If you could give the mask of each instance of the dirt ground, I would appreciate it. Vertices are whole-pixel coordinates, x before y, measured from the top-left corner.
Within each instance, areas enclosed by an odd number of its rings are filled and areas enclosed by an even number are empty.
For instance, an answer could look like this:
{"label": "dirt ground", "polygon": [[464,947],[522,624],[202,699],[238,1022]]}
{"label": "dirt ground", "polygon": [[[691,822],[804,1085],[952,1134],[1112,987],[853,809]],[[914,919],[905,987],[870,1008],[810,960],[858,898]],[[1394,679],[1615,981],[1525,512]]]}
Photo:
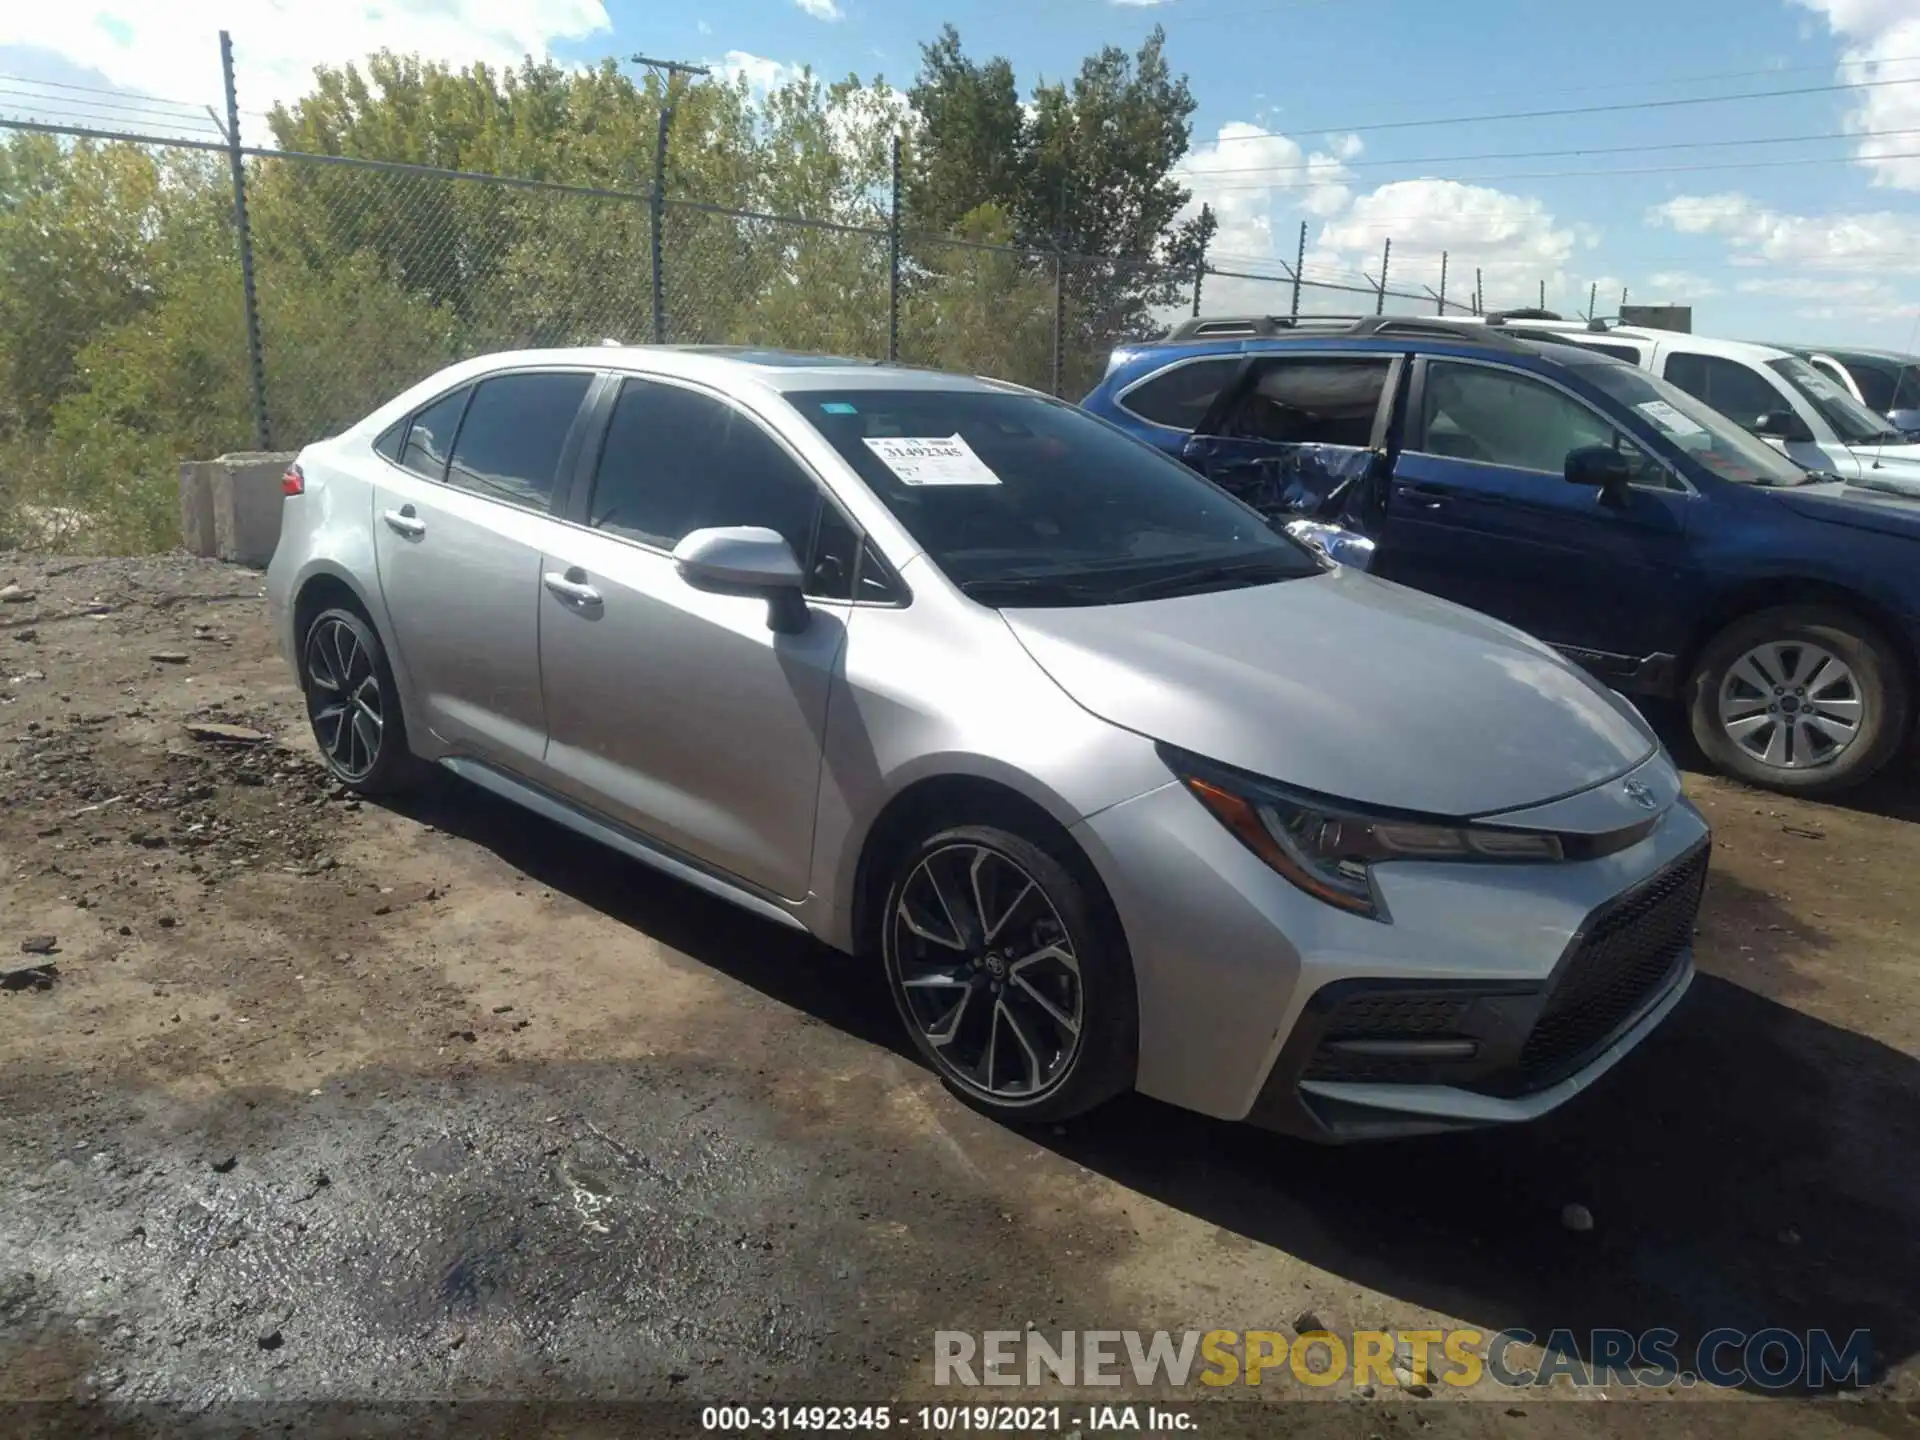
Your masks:
{"label": "dirt ground", "polygon": [[[934,1330],[1109,1328],[1410,1328],[1675,1329],[1686,1343],[1717,1327],[1872,1330],[1878,1371],[1866,1391],[1815,1401],[1688,1395],[1327,1396],[1297,1405],[1215,1404],[1204,1428],[1336,1436],[1920,1433],[1920,783],[1903,774],[1846,807],[1791,801],[1691,774],[1717,838],[1694,991],[1669,1024],[1603,1083],[1546,1122],[1519,1130],[1389,1146],[1320,1150],[1129,1098],[1074,1126],[1016,1133],[961,1107],[907,1053],[877,976],[450,781],[394,809],[345,797],[313,758],[290,677],[272,645],[257,573],[181,557],[83,562],[1,556],[0,703],[0,1402],[100,1401],[87,1424],[140,1427],[146,1404],[201,1418],[307,1402],[952,1400],[930,1383]],[[643,1409],[500,1422],[510,1429],[632,1429]],[[0,1429],[48,1425],[64,1411],[13,1404]],[[1584,1234],[1562,1222],[1570,1203],[1594,1217]],[[1262,1400],[1320,1393],[1269,1385]]]}

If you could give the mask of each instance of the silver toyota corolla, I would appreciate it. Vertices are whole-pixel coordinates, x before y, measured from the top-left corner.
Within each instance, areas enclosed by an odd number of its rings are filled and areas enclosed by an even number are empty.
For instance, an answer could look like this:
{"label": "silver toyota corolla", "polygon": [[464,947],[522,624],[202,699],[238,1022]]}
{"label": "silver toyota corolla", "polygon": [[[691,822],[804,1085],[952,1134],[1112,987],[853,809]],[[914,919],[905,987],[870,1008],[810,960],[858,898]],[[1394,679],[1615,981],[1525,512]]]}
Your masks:
{"label": "silver toyota corolla", "polygon": [[912,1040],[949,1086],[1011,1121],[1064,1118],[1130,1087],[1196,1111],[1330,1139],[1401,1134],[1538,1117],[1592,1083],[1666,1016],[1687,987],[1709,835],[1655,737],[1630,705],[1513,628],[1335,563],[1151,448],[1065,404],[998,382],[764,351],[608,347],[493,355],[450,367],[297,459],[267,588],[322,751],[342,782],[370,793],[394,788],[429,762],[755,913],[881,963]]}

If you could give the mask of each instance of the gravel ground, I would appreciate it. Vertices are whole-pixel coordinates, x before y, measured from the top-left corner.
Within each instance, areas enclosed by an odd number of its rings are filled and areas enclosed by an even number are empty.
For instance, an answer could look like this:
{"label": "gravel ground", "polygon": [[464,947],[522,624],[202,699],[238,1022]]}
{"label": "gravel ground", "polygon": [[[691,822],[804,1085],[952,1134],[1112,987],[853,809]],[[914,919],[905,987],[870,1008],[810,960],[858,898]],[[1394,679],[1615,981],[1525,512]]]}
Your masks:
{"label": "gravel ground", "polygon": [[[934,1329],[1297,1328],[1309,1314],[1331,1328],[1673,1328],[1685,1343],[1718,1326],[1872,1329],[1880,1361],[1866,1392],[1812,1403],[1745,1396],[1465,1402],[1452,1395],[1211,1406],[1201,1432],[1339,1435],[1920,1435],[1920,786],[1903,774],[1846,808],[1791,801],[1690,775],[1718,836],[1695,990],[1671,1022],[1607,1081],[1547,1122],[1517,1131],[1328,1152],[1127,1099],[1074,1126],[1013,1132],[961,1107],[906,1053],[882,985],[867,971],[449,781],[393,809],[349,798],[329,783],[305,737],[297,696],[270,640],[257,573],[178,557],[73,562],[0,554],[0,672],[0,1403],[0,1429],[129,1434],[191,1423],[458,1433],[634,1433],[695,1415],[691,1403],[953,1399],[930,1383]],[[417,1404],[458,1398],[576,1408],[433,1411]],[[1259,1393],[1286,1402],[1320,1394],[1289,1381]]]}

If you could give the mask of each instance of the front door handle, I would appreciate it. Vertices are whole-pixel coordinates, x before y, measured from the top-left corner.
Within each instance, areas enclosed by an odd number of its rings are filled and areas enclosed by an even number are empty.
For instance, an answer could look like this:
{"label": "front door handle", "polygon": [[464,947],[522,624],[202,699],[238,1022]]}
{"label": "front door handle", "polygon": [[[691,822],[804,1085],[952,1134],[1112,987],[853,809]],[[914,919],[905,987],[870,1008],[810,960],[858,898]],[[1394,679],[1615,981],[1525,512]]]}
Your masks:
{"label": "front door handle", "polygon": [[383,520],[394,531],[409,538],[418,538],[424,535],[427,529],[425,522],[418,518],[414,507],[410,502],[397,510],[389,509],[383,512]]}
{"label": "front door handle", "polygon": [[586,582],[586,573],[577,566],[565,572],[544,572],[542,579],[547,589],[567,603],[580,608],[591,608],[600,606],[603,602],[599,591]]}

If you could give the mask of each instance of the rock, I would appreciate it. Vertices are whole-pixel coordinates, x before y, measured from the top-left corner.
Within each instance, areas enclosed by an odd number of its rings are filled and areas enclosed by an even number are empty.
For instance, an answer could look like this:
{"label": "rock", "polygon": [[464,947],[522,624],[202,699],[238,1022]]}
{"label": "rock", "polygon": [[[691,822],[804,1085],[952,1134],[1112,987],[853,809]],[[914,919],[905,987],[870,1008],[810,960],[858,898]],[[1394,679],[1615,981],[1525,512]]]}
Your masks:
{"label": "rock", "polygon": [[58,967],[51,963],[28,967],[0,973],[0,991],[50,990],[59,975]]}
{"label": "rock", "polygon": [[34,955],[51,955],[57,951],[57,937],[51,934],[33,934],[23,938],[20,943],[20,953]]}
{"label": "rock", "polygon": [[24,588],[15,582],[0,587],[0,603],[11,604],[29,603],[36,598],[35,592]]}
{"label": "rock", "polygon": [[149,658],[151,662],[164,664],[179,665],[188,663],[190,658],[186,652],[169,650],[150,652]]}
{"label": "rock", "polygon": [[284,1342],[282,1332],[277,1329],[258,1337],[257,1342],[258,1348],[263,1351],[274,1351],[280,1349]]}
{"label": "rock", "polygon": [[38,630],[30,627],[14,631],[14,637],[16,641],[25,642],[33,642],[38,640]]}
{"label": "rock", "polygon": [[1309,1309],[1303,1311],[1293,1319],[1294,1328],[1297,1335],[1326,1332],[1327,1328],[1316,1312]]}
{"label": "rock", "polygon": [[1561,1214],[1561,1223],[1564,1228],[1575,1233],[1588,1233],[1594,1229],[1594,1219],[1589,1209],[1583,1205],[1576,1203],[1570,1203],[1563,1207]]}
{"label": "rock", "polygon": [[237,1167],[237,1155],[230,1155],[224,1159],[212,1163],[211,1168],[216,1174],[229,1174]]}
{"label": "rock", "polygon": [[219,722],[196,721],[186,724],[187,734],[197,739],[227,743],[246,744],[257,744],[270,741],[272,736],[264,732],[247,727]]}
{"label": "rock", "polygon": [[176,918],[170,915],[164,915],[157,918],[157,924],[164,929],[173,929],[177,924]]}
{"label": "rock", "polygon": [[515,1007],[509,1004],[504,1004],[492,1007],[492,1013],[497,1014],[502,1014],[511,1013]]}

